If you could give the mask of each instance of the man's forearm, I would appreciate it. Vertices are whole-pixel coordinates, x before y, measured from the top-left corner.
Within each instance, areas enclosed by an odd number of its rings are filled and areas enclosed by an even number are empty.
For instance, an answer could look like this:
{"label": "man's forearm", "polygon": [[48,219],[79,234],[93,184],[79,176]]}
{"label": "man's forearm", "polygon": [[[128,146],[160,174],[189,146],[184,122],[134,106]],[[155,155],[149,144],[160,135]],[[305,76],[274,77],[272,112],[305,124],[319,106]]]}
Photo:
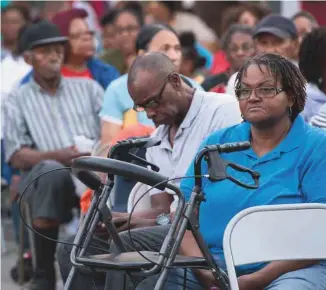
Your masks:
{"label": "man's forearm", "polygon": [[13,167],[21,170],[26,170],[30,169],[35,165],[44,160],[51,159],[55,160],[56,156],[55,151],[51,152],[40,152],[36,150],[28,148],[22,148],[21,150],[15,153],[11,159],[11,163]]}
{"label": "man's forearm", "polygon": [[144,210],[137,212],[136,212],[131,216],[137,218],[144,218],[156,220],[157,216],[165,212],[163,211],[165,210],[158,208],[151,208],[153,209]]}
{"label": "man's forearm", "polygon": [[309,267],[319,262],[315,260],[303,260],[301,261],[280,261],[272,262],[260,270],[250,275],[253,275],[256,281],[259,281],[260,288],[263,289],[273,282],[275,280],[284,274],[294,271]]}

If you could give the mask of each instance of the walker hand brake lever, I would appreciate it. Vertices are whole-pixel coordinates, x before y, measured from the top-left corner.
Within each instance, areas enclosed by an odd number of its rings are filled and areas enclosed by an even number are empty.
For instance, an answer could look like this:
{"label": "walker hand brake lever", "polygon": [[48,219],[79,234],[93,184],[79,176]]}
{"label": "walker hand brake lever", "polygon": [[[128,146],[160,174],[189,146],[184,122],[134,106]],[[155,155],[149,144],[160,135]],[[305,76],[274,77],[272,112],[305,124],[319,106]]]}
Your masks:
{"label": "walker hand brake lever", "polygon": [[153,171],[158,172],[159,172],[160,168],[154,164],[149,162],[145,159],[142,158],[134,154],[129,152],[128,155],[129,155],[133,158],[131,159],[135,160],[130,163],[135,163],[134,161],[135,161],[137,161],[143,165],[148,166],[150,166]]}
{"label": "walker hand brake lever", "polygon": [[[234,163],[226,161],[220,157],[219,153],[215,151],[210,151],[206,153],[206,159],[208,164],[208,168],[209,180],[213,182],[216,181],[220,181],[226,179],[228,179],[240,186],[250,189],[254,189],[258,188],[259,184],[259,179],[260,175],[259,172],[250,169]],[[236,170],[241,172],[245,172],[250,174],[255,184],[247,184],[238,180],[227,173],[227,167],[229,166]]]}

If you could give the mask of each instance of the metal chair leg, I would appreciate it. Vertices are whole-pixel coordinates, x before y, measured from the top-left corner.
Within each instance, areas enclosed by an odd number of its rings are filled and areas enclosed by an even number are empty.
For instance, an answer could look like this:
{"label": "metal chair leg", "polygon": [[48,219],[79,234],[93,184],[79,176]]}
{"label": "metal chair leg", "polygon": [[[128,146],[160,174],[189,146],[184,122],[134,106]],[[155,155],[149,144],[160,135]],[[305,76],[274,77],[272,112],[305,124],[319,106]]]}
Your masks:
{"label": "metal chair leg", "polygon": [[[25,278],[24,275],[24,244],[25,240],[24,229],[24,224],[20,219],[19,230],[19,264],[18,277],[18,281],[20,285],[23,285],[24,283]],[[22,209],[22,213],[25,217],[25,210],[24,205]]]}
{"label": "metal chair leg", "polygon": [[[34,234],[32,230],[28,229],[28,232],[29,242],[32,258],[32,263],[33,269],[35,272],[36,268],[36,250],[35,243]],[[27,222],[28,220],[28,225],[32,226],[32,220],[30,207],[28,203],[25,203],[25,215]]]}
{"label": "metal chair leg", "polygon": [[[18,280],[20,285],[24,284],[25,281],[24,264],[25,263],[24,258],[25,246],[24,248],[25,242],[25,224],[21,221],[20,220],[19,235],[19,267],[18,276],[19,276]],[[27,229],[30,248],[31,252],[33,269],[35,272],[36,268],[36,253],[34,235],[33,231],[29,229]],[[22,213],[26,222],[29,226],[32,226],[32,221],[29,204],[25,202],[22,202]]]}

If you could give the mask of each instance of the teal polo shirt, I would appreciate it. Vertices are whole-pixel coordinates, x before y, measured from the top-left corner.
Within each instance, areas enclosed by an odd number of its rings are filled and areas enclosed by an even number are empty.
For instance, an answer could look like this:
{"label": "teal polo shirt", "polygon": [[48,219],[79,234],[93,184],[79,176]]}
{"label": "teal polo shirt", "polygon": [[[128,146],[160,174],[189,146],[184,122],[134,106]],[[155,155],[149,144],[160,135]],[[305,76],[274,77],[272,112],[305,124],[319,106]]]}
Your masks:
{"label": "teal polo shirt", "polygon": [[[224,262],[223,247],[223,234],[228,223],[236,214],[245,209],[253,206],[298,203],[326,203],[326,131],[311,126],[305,123],[302,117],[298,116],[295,120],[288,134],[276,148],[263,156],[258,157],[252,149],[239,152],[221,154],[221,158],[257,171],[261,174],[259,188],[254,190],[242,188],[228,180],[217,182],[211,182],[207,179],[203,179],[203,188],[206,199],[200,206],[200,230],[213,255]],[[245,141],[250,141],[250,123],[244,122],[238,125],[217,131],[206,138],[200,148],[206,145]],[[181,189],[188,201],[194,185],[194,178],[184,178],[181,184]],[[263,264],[241,266],[237,270],[240,275],[256,271],[265,265]],[[228,172],[236,178],[246,183],[252,183],[252,179],[246,174],[233,171]],[[207,163],[202,161],[202,174],[208,174]],[[187,176],[194,176],[193,162],[187,172]]]}

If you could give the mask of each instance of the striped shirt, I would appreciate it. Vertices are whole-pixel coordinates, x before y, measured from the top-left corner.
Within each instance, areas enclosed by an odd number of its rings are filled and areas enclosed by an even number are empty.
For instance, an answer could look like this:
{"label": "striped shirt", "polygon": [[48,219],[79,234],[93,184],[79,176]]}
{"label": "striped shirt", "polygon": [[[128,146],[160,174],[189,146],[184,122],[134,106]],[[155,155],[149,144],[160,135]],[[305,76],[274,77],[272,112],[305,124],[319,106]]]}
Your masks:
{"label": "striped shirt", "polygon": [[54,95],[50,95],[33,80],[19,88],[11,92],[4,104],[4,117],[6,121],[4,132],[4,143],[6,151],[6,160],[9,161],[15,152],[19,151],[23,147],[29,147],[42,152],[52,151],[75,145],[74,136],[82,136],[94,140],[99,140],[100,136],[100,120],[98,114],[101,108],[104,92],[102,88],[96,81],[80,78],[62,78],[57,91]]}
{"label": "striped shirt", "polygon": [[313,116],[310,120],[310,124],[313,126],[321,128],[326,130],[326,104],[324,104],[320,109],[317,114]]}

